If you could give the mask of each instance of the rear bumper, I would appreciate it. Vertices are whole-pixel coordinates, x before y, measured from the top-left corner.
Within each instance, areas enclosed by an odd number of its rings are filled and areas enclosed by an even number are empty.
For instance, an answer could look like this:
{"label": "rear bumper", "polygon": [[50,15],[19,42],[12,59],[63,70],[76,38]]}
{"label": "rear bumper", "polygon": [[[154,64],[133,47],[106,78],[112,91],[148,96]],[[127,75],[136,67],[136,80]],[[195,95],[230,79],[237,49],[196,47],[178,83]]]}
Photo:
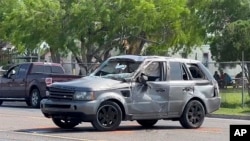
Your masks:
{"label": "rear bumper", "polygon": [[96,111],[96,105],[97,105],[95,101],[56,101],[47,99],[43,99],[40,106],[41,110],[45,117],[49,118],[53,117],[64,118],[72,118],[77,119],[83,121],[91,121],[94,119]]}
{"label": "rear bumper", "polygon": [[213,97],[215,98],[211,98],[206,101],[206,104],[207,114],[211,113],[219,109],[221,104],[221,97]]}

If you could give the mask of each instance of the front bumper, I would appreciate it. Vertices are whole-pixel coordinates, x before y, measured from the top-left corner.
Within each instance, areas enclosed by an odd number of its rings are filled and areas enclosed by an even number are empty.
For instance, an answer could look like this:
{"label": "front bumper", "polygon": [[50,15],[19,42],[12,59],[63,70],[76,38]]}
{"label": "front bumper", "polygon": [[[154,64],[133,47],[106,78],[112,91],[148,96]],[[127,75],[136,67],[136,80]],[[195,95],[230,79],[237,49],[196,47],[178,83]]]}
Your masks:
{"label": "front bumper", "polygon": [[63,101],[57,100],[43,99],[40,106],[41,110],[45,117],[49,118],[53,117],[60,118],[68,118],[77,119],[83,121],[92,121],[94,118],[96,113],[97,105],[96,101]]}

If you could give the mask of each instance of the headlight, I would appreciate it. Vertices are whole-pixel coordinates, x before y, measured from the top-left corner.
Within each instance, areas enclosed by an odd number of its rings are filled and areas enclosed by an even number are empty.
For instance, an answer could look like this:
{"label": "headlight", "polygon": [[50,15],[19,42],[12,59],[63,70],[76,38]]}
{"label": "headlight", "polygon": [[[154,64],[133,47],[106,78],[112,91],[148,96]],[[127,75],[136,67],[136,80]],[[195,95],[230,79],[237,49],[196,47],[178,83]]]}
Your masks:
{"label": "headlight", "polygon": [[76,100],[93,100],[94,98],[94,92],[86,92],[76,91],[74,94],[73,99]]}

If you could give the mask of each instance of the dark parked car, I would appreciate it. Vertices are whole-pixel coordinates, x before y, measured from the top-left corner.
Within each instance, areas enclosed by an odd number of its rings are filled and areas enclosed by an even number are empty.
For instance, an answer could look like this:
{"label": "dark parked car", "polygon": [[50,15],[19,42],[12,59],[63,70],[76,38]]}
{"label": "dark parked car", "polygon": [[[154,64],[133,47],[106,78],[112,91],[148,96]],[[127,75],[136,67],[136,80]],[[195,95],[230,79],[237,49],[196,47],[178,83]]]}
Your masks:
{"label": "dark parked car", "polygon": [[41,99],[45,97],[46,86],[47,86],[57,81],[68,81],[73,79],[80,78],[80,76],[72,75],[67,75],[61,65],[56,63],[37,62],[33,62],[31,63],[23,63],[15,65],[14,65],[7,70],[8,71],[4,73],[4,75],[0,77],[0,105],[5,101],[26,101],[27,105],[34,107],[39,107]]}
{"label": "dark parked car", "polygon": [[101,131],[114,130],[119,127],[122,120],[135,120],[141,125],[145,127],[150,127],[157,123],[158,120],[178,120],[184,128],[199,128],[202,124],[206,114],[216,111],[220,106],[219,88],[217,82],[206,68],[201,62],[194,60],[173,58],[157,56],[141,56],[126,55],[111,57],[106,61],[90,75],[70,82],[58,82],[54,83],[48,87],[47,98],[41,101],[41,111],[47,118],[51,118],[56,125],[62,128],[72,128],[83,122],[91,122],[96,129]]}

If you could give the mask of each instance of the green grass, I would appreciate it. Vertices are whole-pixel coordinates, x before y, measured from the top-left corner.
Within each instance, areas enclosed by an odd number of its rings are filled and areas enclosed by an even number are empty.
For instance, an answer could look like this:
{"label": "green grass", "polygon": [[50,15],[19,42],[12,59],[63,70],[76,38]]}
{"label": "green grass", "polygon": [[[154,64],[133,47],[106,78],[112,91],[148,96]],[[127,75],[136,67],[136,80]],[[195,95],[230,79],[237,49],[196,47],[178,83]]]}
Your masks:
{"label": "green grass", "polygon": [[250,108],[246,107],[248,108],[244,108],[238,107],[240,108],[231,109],[233,108],[221,108],[213,113],[213,114],[217,114],[230,115],[250,115]]}
{"label": "green grass", "polygon": [[221,100],[221,108],[218,110],[214,112],[214,114],[218,114],[233,115],[250,115],[250,97],[247,91],[248,90],[244,91],[243,96],[243,102],[242,99],[242,91],[243,90],[239,89],[227,88],[229,89],[224,89],[220,90]]}

